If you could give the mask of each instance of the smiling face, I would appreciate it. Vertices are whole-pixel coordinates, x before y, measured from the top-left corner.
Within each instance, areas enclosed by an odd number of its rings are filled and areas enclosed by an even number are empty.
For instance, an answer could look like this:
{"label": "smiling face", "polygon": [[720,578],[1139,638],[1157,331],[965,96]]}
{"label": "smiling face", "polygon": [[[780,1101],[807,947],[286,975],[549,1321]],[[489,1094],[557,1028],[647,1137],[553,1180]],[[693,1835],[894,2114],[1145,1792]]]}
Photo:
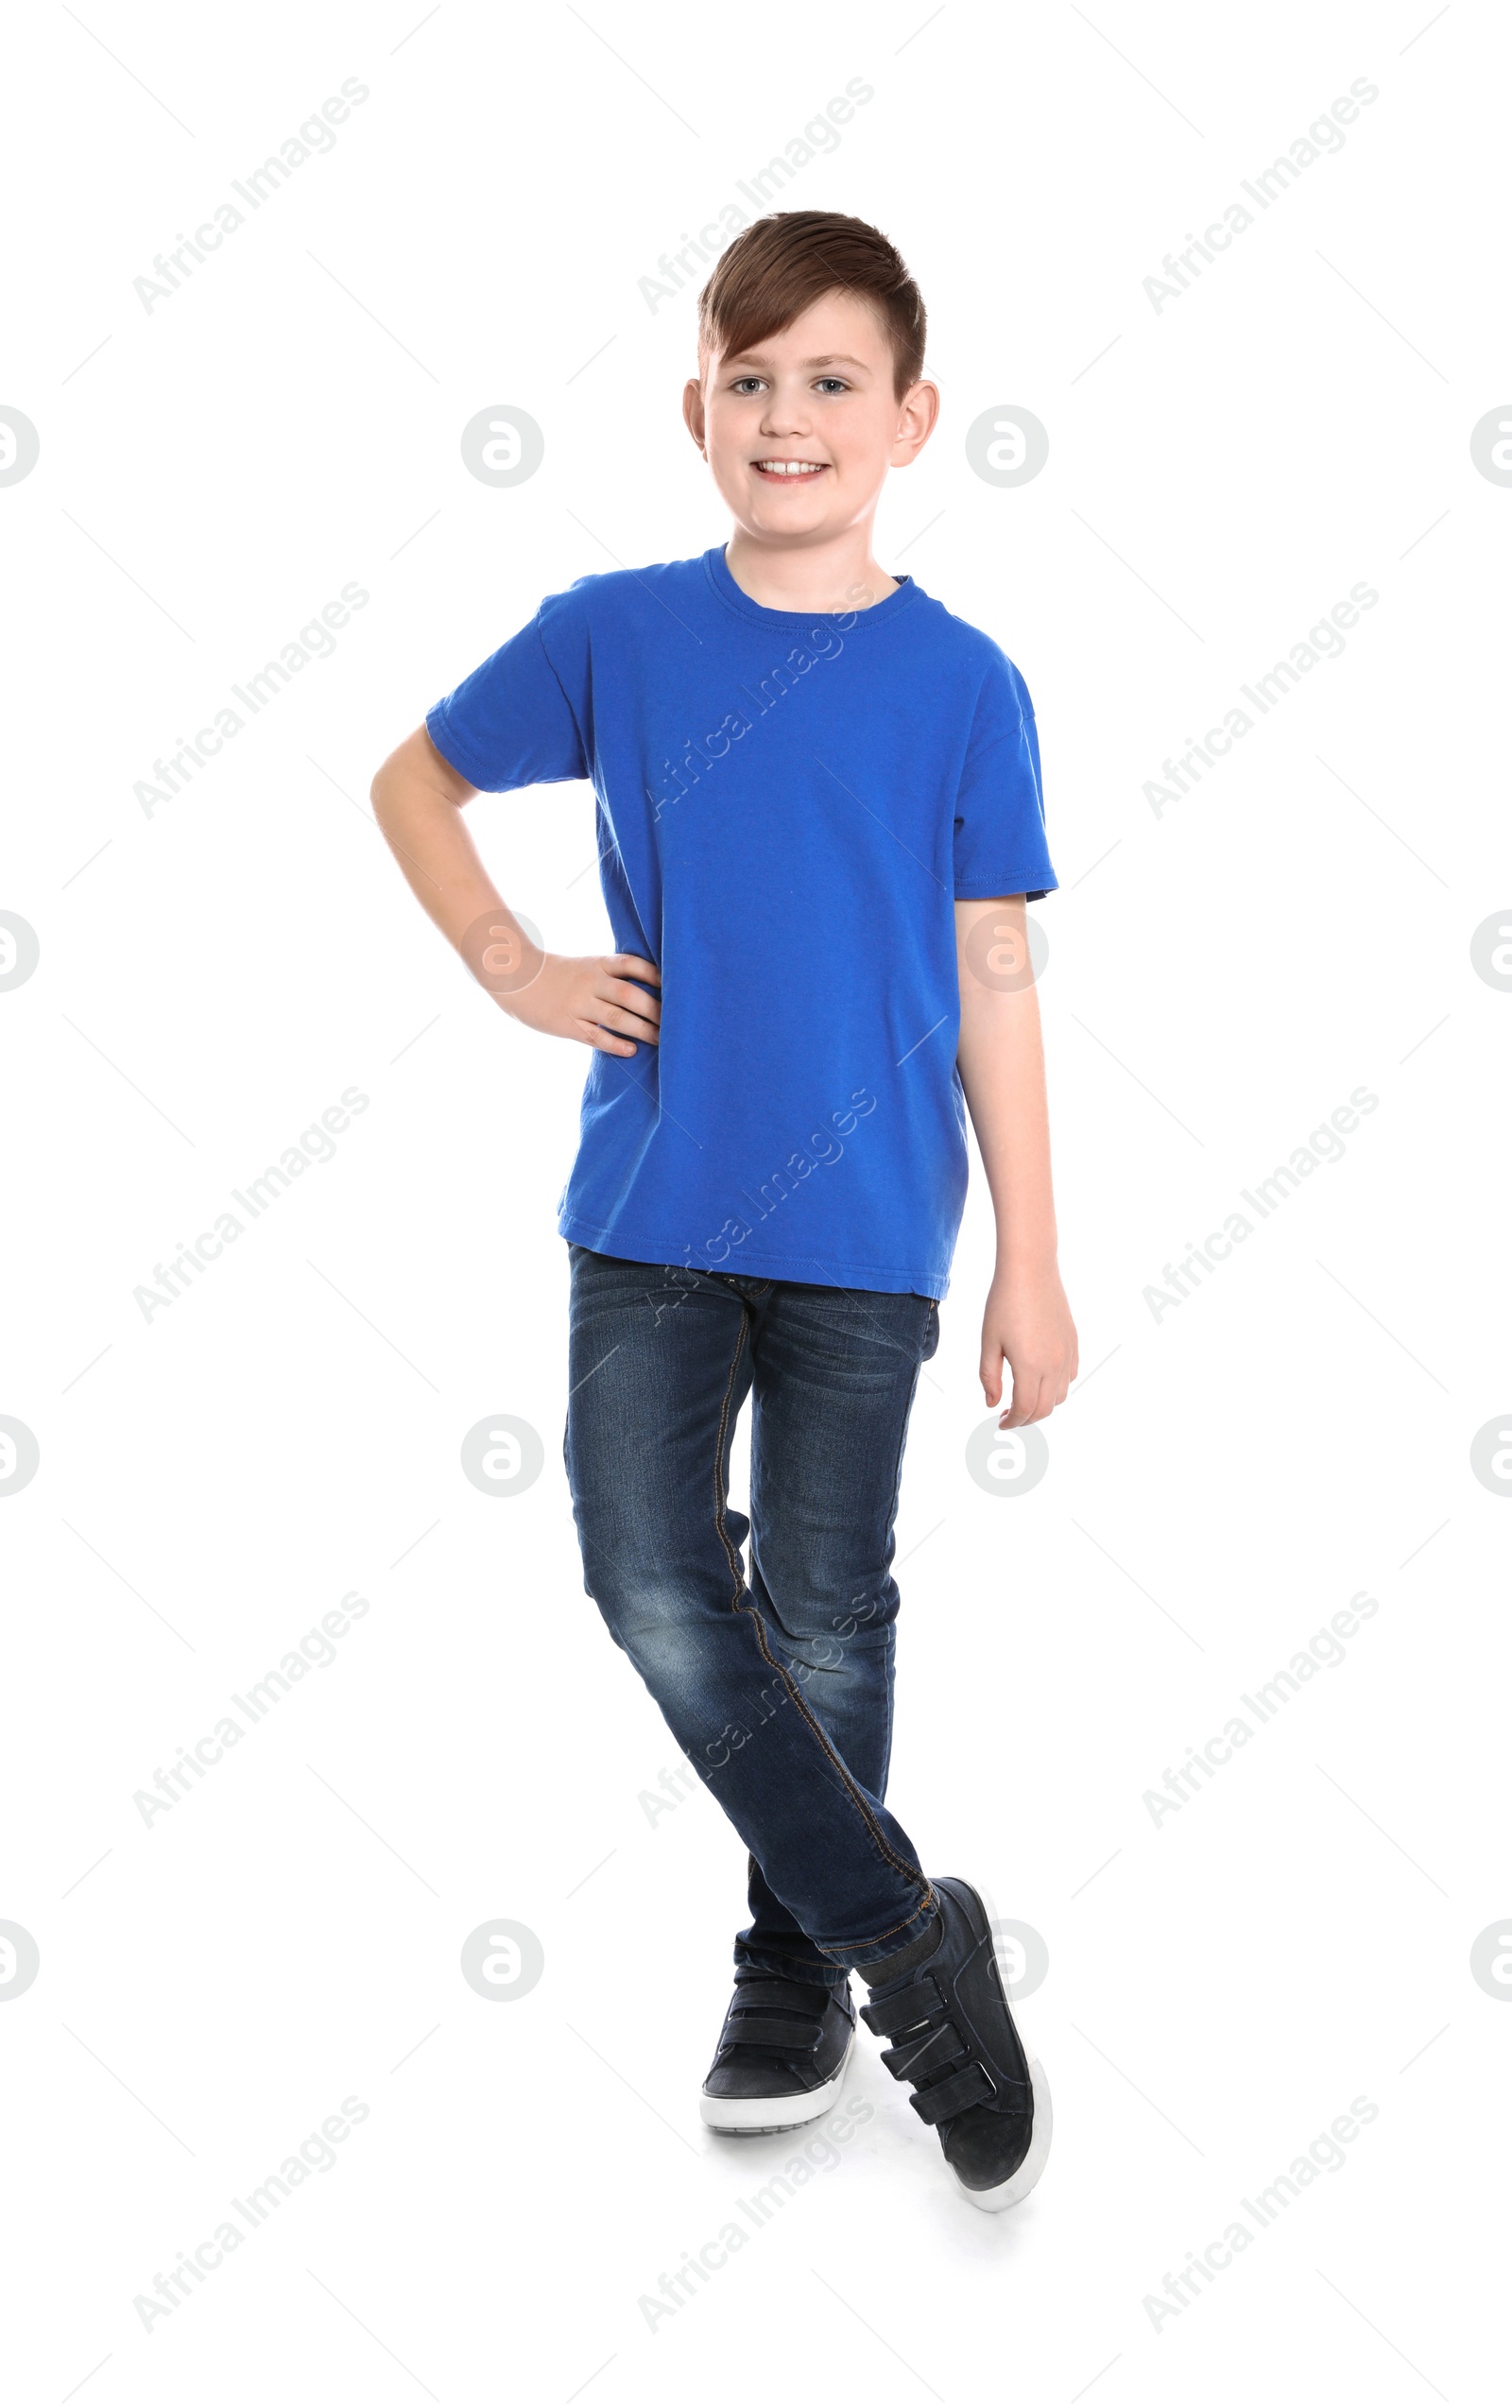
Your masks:
{"label": "smiling face", "polygon": [[823,297],[784,328],[745,352],[710,355],[701,380],[689,380],[683,414],[738,527],[756,543],[781,548],[817,548],[869,520],[889,467],[908,465],[933,428],[938,405],[935,386],[920,380],[900,399],[894,391],[894,351],[882,320],[868,303],[837,290]]}

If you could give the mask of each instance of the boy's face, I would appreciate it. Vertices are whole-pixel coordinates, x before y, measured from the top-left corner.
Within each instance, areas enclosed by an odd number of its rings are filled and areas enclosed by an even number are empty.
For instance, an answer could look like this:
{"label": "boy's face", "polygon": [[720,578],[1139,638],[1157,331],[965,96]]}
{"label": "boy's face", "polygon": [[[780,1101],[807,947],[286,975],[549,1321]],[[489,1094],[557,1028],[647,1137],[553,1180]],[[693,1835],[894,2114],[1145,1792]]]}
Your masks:
{"label": "boy's face", "polygon": [[894,393],[894,353],[882,320],[868,303],[838,290],[822,298],[785,328],[747,353],[710,355],[701,380],[690,379],[684,393],[684,418],[738,526],[759,542],[781,546],[816,547],[870,516],[889,467],[907,466],[922,447],[937,416],[938,395],[933,384],[920,380],[899,400]]}

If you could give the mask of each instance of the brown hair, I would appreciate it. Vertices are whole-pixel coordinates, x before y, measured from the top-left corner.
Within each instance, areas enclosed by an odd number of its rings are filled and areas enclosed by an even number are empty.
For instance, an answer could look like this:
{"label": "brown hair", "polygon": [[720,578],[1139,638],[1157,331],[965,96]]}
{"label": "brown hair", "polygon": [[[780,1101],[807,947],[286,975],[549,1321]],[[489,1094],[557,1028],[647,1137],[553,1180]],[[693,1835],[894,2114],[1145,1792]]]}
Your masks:
{"label": "brown hair", "polygon": [[773,213],[745,229],[725,250],[699,296],[698,343],[700,373],[709,353],[742,353],[782,331],[819,299],[839,289],[868,302],[881,319],[894,349],[896,395],[899,399],[922,375],[927,318],[922,299],[897,249],[876,228],[857,218],[823,210]]}

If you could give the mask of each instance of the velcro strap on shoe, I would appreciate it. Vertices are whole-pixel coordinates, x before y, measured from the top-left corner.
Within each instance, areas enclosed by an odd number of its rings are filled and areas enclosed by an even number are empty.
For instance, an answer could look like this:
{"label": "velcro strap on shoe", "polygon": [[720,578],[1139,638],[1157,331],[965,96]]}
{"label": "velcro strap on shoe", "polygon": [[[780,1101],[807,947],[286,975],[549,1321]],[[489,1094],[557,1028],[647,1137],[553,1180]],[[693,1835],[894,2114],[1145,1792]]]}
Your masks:
{"label": "velcro strap on shoe", "polygon": [[780,1976],[760,1976],[737,1981],[731,2007],[743,2009],[747,2006],[789,2008],[812,2016],[821,2012],[824,2000],[821,1986],[801,1983]]}
{"label": "velcro strap on shoe", "polygon": [[967,2055],[966,2046],[950,2023],[945,2022],[919,2039],[907,2038],[882,2053],[882,2062],[895,2079],[918,2083]]}
{"label": "velcro strap on shoe", "polygon": [[913,2096],[909,2103],[923,2121],[932,2125],[995,2096],[993,2084],[981,2067],[973,2062],[960,2072]]}
{"label": "velcro strap on shoe", "polygon": [[859,2012],[870,2030],[879,2037],[890,2038],[941,2012],[945,2004],[932,1974],[925,1972],[918,1976],[894,1996],[863,2004]]}
{"label": "velcro strap on shoe", "polygon": [[818,2048],[822,2035],[822,2025],[813,2019],[732,2010],[726,2021],[721,2042],[780,2047],[799,2054],[811,2054]]}

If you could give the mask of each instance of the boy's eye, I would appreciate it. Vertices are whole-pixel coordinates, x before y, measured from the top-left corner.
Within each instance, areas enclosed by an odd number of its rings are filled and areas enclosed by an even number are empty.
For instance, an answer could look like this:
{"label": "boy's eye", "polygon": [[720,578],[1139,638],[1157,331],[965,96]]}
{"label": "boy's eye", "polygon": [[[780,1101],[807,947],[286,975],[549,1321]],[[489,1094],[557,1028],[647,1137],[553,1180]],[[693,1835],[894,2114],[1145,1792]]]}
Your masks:
{"label": "boy's eye", "polygon": [[827,392],[842,392],[849,389],[847,381],[838,377],[826,377],[816,380],[816,388]]}
{"label": "boy's eye", "polygon": [[737,394],[747,394],[759,388],[763,382],[761,378],[751,375],[735,380],[731,388]]}

